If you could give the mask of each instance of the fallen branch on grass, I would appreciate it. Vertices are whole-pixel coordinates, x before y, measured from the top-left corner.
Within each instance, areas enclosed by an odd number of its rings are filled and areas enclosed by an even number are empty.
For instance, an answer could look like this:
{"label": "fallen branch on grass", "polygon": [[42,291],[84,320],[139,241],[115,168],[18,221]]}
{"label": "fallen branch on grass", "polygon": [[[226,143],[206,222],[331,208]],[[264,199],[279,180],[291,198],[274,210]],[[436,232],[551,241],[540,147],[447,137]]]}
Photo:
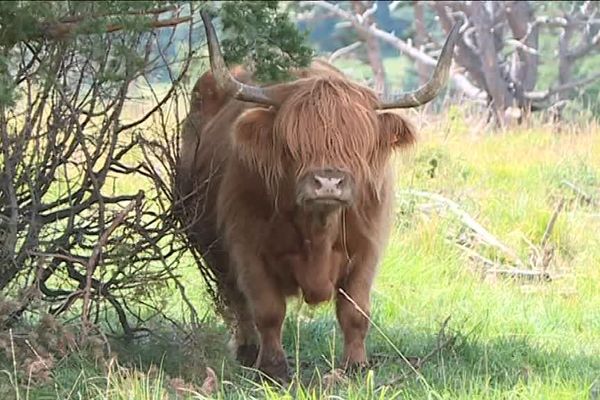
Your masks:
{"label": "fallen branch on grass", "polygon": [[563,197],[560,201],[552,215],[544,232],[540,247],[546,248],[548,241],[553,230],[557,219],[559,214],[564,207],[565,201]]}
{"label": "fallen branch on grass", "polygon": [[457,336],[453,335],[448,336],[446,331],[448,323],[451,317],[452,316],[448,316],[443,322],[437,336],[437,346],[433,349],[422,358],[418,358],[414,369],[420,369],[428,361],[443,350],[451,347],[456,342]]}
{"label": "fallen branch on grass", "polygon": [[564,179],[561,183],[565,186],[572,190],[577,196],[587,204],[590,205],[597,205],[597,201],[589,194],[574,184]]}
{"label": "fallen branch on grass", "polygon": [[512,268],[503,269],[493,268],[489,268],[486,272],[490,274],[494,274],[505,275],[511,277],[527,278],[534,279],[538,279],[546,281],[551,281],[552,279],[550,276],[550,274],[544,271],[536,270],[523,270]]}
{"label": "fallen branch on grass", "polygon": [[489,245],[496,248],[512,258],[517,266],[523,267],[524,263],[520,259],[516,252],[503,243],[480,224],[470,215],[466,212],[455,202],[441,195],[434,193],[412,190],[408,190],[406,193],[414,196],[428,199],[445,206],[450,211],[459,218],[461,222],[477,234],[479,238]]}
{"label": "fallen branch on grass", "polygon": [[499,266],[498,265],[498,263],[493,261],[490,259],[480,254],[471,248],[465,245],[458,243],[453,242],[453,244],[462,250],[470,256],[471,258],[484,264],[491,268]]}
{"label": "fallen branch on grass", "polygon": [[482,263],[486,266],[485,273],[490,274],[501,275],[509,277],[531,279],[529,280],[537,279],[545,281],[551,281],[552,277],[546,271],[537,269],[520,269],[510,265],[501,265],[484,256],[467,246],[457,243],[453,244],[465,252],[474,261]]}
{"label": "fallen branch on grass", "polygon": [[471,246],[463,243],[451,242],[468,255],[471,259],[484,265],[486,274],[493,274],[530,279],[537,278],[544,281],[552,280],[547,270],[554,256],[554,248],[549,245],[549,240],[554,228],[559,214],[564,208],[565,200],[561,199],[554,211],[545,229],[540,245],[536,245],[525,239],[532,250],[529,265],[522,261],[515,251],[510,248],[497,238],[460,207],[457,203],[441,195],[423,191],[409,190],[404,193],[414,196],[424,198],[433,202],[417,208],[428,214],[431,209],[438,209],[443,208],[448,210],[458,217],[459,221],[474,233],[474,238],[494,248],[499,250],[511,260],[511,264],[501,264],[482,255]]}

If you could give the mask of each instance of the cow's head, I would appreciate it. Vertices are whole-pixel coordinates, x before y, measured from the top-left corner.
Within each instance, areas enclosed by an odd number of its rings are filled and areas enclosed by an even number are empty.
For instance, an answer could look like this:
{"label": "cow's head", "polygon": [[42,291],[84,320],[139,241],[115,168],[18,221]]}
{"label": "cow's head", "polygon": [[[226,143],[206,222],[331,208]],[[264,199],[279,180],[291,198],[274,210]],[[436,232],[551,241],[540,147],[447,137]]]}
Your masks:
{"label": "cow's head", "polygon": [[454,46],[458,36],[458,23],[449,35],[430,81],[415,91],[396,95],[382,100],[370,89],[348,80],[340,74],[332,73],[300,79],[293,82],[265,87],[256,87],[239,82],[229,72],[224,62],[214,29],[207,14],[203,11],[202,16],[206,29],[212,72],[220,90],[239,100],[254,103],[258,106],[248,110],[236,119],[233,142],[239,157],[261,174],[268,188],[275,190],[282,181],[293,187],[296,204],[309,209],[336,209],[360,200],[359,196],[377,189],[384,170],[384,164],[393,149],[411,144],[415,139],[413,128],[398,114],[381,111],[386,109],[415,107],[433,100],[447,80]]}

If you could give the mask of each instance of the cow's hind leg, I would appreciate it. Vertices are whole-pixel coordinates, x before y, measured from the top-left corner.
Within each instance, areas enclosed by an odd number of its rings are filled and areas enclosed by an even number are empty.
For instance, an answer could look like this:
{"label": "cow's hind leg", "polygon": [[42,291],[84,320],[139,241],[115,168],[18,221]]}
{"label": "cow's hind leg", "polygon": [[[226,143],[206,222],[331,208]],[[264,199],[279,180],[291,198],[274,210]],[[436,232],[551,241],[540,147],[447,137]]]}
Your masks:
{"label": "cow's hind leg", "polygon": [[238,285],[235,271],[232,271],[226,253],[222,251],[214,250],[204,257],[214,264],[214,266],[218,266],[217,274],[223,277],[219,287],[220,292],[224,301],[226,314],[224,317],[231,330],[232,336],[229,345],[230,350],[233,352],[238,362],[244,366],[249,367],[254,365],[258,356],[259,346],[259,341],[252,313],[249,307],[248,302]]}
{"label": "cow's hind leg", "polygon": [[259,351],[259,340],[253,316],[248,304],[247,299],[234,282],[228,282],[227,289],[229,300],[229,305],[235,319],[233,329],[232,343],[236,358],[244,367],[252,367],[256,362]]}

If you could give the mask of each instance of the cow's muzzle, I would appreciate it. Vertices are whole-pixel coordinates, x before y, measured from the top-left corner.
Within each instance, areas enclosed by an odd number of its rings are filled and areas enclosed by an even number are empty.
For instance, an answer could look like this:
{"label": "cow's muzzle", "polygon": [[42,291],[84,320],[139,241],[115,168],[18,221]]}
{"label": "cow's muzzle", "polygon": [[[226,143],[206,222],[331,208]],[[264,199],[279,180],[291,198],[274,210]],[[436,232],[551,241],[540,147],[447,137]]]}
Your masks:
{"label": "cow's muzzle", "polygon": [[348,206],[352,203],[354,195],[354,181],[348,173],[335,169],[329,168],[318,170],[310,171],[306,173],[299,179],[297,187],[297,204],[304,206]]}

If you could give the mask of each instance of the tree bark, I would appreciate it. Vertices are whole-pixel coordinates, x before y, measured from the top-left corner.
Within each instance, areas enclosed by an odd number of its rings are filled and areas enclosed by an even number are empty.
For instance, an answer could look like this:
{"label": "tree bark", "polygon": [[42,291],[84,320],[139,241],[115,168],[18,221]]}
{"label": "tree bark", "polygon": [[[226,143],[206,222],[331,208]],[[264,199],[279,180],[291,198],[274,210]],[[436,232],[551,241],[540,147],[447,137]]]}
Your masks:
{"label": "tree bark", "polygon": [[492,17],[486,8],[487,2],[471,2],[471,18],[476,31],[477,47],[481,56],[482,66],[482,71],[485,81],[485,86],[490,97],[491,107],[497,119],[502,125],[505,121],[504,113],[507,107],[511,106],[512,99],[509,93],[507,82],[503,79],[498,61],[493,30]]}
{"label": "tree bark", "polygon": [[539,56],[537,52],[539,44],[539,26],[532,26],[531,31],[528,35],[528,25],[533,19],[533,11],[528,1],[508,1],[506,4],[506,14],[508,23],[514,38],[533,51],[528,51],[523,48],[518,48],[513,55],[513,67],[511,73],[511,78],[520,84],[520,89],[526,91],[530,91],[534,90],[538,75]]}
{"label": "tree bark", "polygon": [[[385,71],[381,55],[380,45],[376,37],[357,29],[360,38],[366,45],[368,60],[373,72],[374,78],[374,89],[380,93],[387,94],[387,88]],[[359,15],[363,15],[368,10],[375,5],[373,1],[354,1],[352,3],[354,12]],[[362,22],[365,26],[369,26],[373,24],[372,12]]]}
{"label": "tree bark", "polygon": [[524,96],[525,92],[529,92],[534,90],[538,78],[539,56],[537,53],[539,46],[539,25],[533,25],[533,11],[528,1],[506,1],[505,5],[507,21],[514,38],[526,47],[518,47],[512,55],[510,75],[512,85],[511,89],[519,103],[519,107],[527,113],[531,111],[532,106],[532,102]]}
{"label": "tree bark", "polygon": [[[566,83],[570,80],[572,74],[573,60],[569,53],[570,53],[571,40],[575,32],[575,27],[569,23],[570,16],[567,16],[567,26],[565,26],[559,40],[558,55],[559,53],[558,78],[558,82],[560,86]],[[564,92],[559,94],[560,100],[568,94]]]}
{"label": "tree bark", "polygon": [[[415,27],[416,32],[415,35],[415,47],[422,51],[423,51],[423,47],[428,41],[427,37],[427,33],[425,25],[424,12],[424,6],[422,1],[415,1],[413,7],[414,7]],[[422,85],[428,81],[430,68],[425,64],[417,60],[416,63],[416,69],[418,74],[419,80],[419,84]]]}

